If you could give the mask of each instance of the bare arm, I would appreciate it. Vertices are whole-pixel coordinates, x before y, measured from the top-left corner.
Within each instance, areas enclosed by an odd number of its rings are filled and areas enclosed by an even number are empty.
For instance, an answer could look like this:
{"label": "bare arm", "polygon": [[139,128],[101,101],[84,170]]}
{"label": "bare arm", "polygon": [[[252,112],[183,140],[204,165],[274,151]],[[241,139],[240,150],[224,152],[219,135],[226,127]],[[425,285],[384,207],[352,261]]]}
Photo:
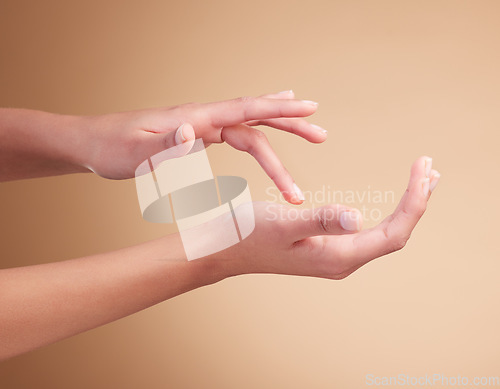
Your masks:
{"label": "bare arm", "polygon": [[212,103],[193,103],[163,108],[150,109],[94,116],[74,116],[20,109],[0,109],[0,181],[92,171],[106,178],[115,179],[133,178],[136,168],[147,158],[177,144],[201,137],[206,145],[225,142],[236,149],[250,153],[273,180],[288,202],[298,204],[303,201],[301,193],[291,176],[273,150],[265,135],[254,126],[264,125],[295,134],[311,142],[320,143],[326,140],[326,131],[309,123],[303,118],[313,114],[317,108],[317,104],[310,101],[296,100],[292,91],[286,91],[281,93],[264,95],[259,97],[248,97]]}
{"label": "bare arm", "polygon": [[288,208],[278,204],[258,203],[254,205],[256,224],[254,232],[240,243],[210,256],[192,261],[186,261],[180,239],[177,234],[129,248],[79,259],[34,266],[0,270],[0,359],[4,359],[113,321],[190,290],[219,281],[227,277],[250,273],[272,273],[342,279],[372,260],[403,248],[411,233],[426,209],[428,200],[439,179],[439,173],[431,168],[431,158],[421,157],[413,164],[409,184],[395,212],[374,228],[361,231],[361,212],[343,205],[328,205],[319,210],[302,210],[299,218],[294,212],[289,218]]}
{"label": "bare arm", "polygon": [[88,146],[85,141],[81,119],[77,117],[24,109],[16,109],[0,108],[0,181],[5,181],[82,172],[90,172],[85,166],[84,157],[82,151]]}
{"label": "bare arm", "polygon": [[188,262],[185,258],[180,240],[177,233],[157,240],[120,250],[88,257],[40,265],[0,270],[0,360],[25,352],[113,321],[185,292],[217,281],[222,279],[222,270],[214,259],[205,259]]}

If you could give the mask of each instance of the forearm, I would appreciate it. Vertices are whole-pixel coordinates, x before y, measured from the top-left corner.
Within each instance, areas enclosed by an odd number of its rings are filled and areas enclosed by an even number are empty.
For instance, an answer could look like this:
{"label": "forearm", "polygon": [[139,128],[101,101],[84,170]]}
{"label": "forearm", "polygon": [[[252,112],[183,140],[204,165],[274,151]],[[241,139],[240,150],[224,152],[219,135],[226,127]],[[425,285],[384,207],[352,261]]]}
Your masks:
{"label": "forearm", "polygon": [[0,181],[4,181],[89,171],[86,167],[82,150],[87,149],[84,124],[84,118],[75,116],[61,115],[32,110],[0,108]]}
{"label": "forearm", "polygon": [[206,258],[189,262],[185,259],[179,236],[175,234],[161,239],[113,252],[76,259],[34,266],[0,270],[0,360],[25,352],[113,321],[193,289],[216,282],[224,278],[223,270],[215,258]]}

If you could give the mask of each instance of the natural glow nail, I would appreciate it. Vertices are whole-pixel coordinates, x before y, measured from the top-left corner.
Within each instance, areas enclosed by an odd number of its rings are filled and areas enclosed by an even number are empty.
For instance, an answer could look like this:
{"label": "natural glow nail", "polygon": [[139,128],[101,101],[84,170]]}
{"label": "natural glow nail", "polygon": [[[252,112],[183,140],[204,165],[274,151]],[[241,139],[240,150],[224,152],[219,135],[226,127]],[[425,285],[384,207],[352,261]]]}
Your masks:
{"label": "natural glow nail", "polygon": [[286,91],[282,91],[277,94],[293,94],[293,90],[284,90]]}
{"label": "natural glow nail", "polygon": [[328,131],[319,126],[315,124],[311,124],[311,128],[312,127],[322,133],[326,134],[327,132]]}
{"label": "natural glow nail", "polygon": [[342,228],[347,231],[355,231],[359,230],[360,222],[359,216],[360,218],[360,216],[358,212],[354,211],[343,211],[340,215],[339,221]]}
{"label": "natural glow nail", "polygon": [[441,177],[439,173],[436,173],[433,177],[432,181],[430,183],[429,190],[432,192],[436,187],[439,181],[440,177]]}
{"label": "natural glow nail", "polygon": [[177,130],[175,134],[175,140],[176,144],[181,144],[185,142],[186,140],[185,136],[184,138],[183,130],[184,124],[182,124]]}
{"label": "natural glow nail", "polygon": [[422,182],[422,188],[424,196],[428,196],[430,187],[430,179],[428,178],[424,178]]}
{"label": "natural glow nail", "polygon": [[427,158],[425,161],[425,173],[426,177],[430,177],[430,175],[432,167],[432,158]]}
{"label": "natural glow nail", "polygon": [[302,192],[298,186],[294,183],[293,186],[294,192],[296,196],[300,201],[304,201],[305,199],[303,192]]}
{"label": "natural glow nail", "polygon": [[302,100],[303,103],[306,103],[311,105],[318,106],[318,103],[313,101],[307,100]]}

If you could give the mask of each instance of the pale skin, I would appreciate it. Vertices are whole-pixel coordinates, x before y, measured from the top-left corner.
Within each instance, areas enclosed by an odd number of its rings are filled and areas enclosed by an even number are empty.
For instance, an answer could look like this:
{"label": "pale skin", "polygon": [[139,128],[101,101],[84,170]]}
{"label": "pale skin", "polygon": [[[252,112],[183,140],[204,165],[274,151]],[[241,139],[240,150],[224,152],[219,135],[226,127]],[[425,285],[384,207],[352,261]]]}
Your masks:
{"label": "pale skin", "polygon": [[[439,173],[431,168],[432,159],[421,156],[412,166],[408,187],[394,213],[374,228],[361,230],[362,221],[360,211],[341,205],[324,206],[321,211],[301,210],[301,217],[288,218],[288,206],[265,203],[254,203],[256,223],[255,231],[242,242],[225,250],[194,261],[186,261],[179,235],[174,234],[143,244],[93,256],[39,265],[0,270],[0,361],[116,320],[193,289],[218,282],[232,276],[253,273],[289,274],[334,279],[344,278],[371,260],[402,248],[425,210],[429,198],[439,179]],[[209,104],[192,104],[165,109],[156,109],[90,117],[75,117],[23,110],[0,110],[0,180],[4,181],[25,178],[93,171],[105,177],[117,179],[133,177],[135,167],[146,158],[177,143],[202,137],[206,144],[225,141],[235,148],[251,153],[273,180],[290,203],[301,203],[300,195],[294,190],[293,180],[269,145],[265,137],[253,125],[265,125],[297,134],[310,141],[319,143],[326,139],[326,133],[302,119],[316,112],[316,103],[294,99],[292,91],[282,93]],[[182,124],[183,136],[175,135]]]}
{"label": "pale skin", "polygon": [[254,127],[258,125],[264,125],[295,134],[313,143],[320,143],[326,140],[327,135],[325,130],[302,119],[311,115],[317,110],[317,102],[295,99],[292,90],[279,93],[264,95],[257,98],[246,97],[225,101],[205,104],[193,103],[165,108],[133,111],[96,116],[81,117],[18,109],[0,109],[0,148],[0,181],[92,171],[105,178],[118,179],[133,178],[138,165],[152,155],[180,143],[202,137],[206,145],[225,142],[236,149],[250,153],[275,183],[289,203],[299,204],[303,202],[293,186],[293,179],[274,152],[263,132]]}

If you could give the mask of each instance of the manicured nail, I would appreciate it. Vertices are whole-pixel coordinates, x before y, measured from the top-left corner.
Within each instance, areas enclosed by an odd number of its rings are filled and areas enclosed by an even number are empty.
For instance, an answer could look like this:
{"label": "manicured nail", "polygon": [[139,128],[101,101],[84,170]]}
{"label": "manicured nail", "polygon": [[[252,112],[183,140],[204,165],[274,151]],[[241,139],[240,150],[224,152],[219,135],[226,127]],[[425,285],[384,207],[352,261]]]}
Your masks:
{"label": "manicured nail", "polygon": [[175,141],[177,145],[184,143],[186,140],[185,136],[184,138],[183,130],[184,124],[182,124],[177,130],[175,134]]}
{"label": "manicured nail", "polygon": [[435,189],[439,181],[440,177],[441,177],[439,173],[436,173],[433,177],[432,182],[431,180],[429,188],[430,192],[431,192]]}
{"label": "manicured nail", "polygon": [[313,101],[307,100],[302,100],[303,103],[306,103],[314,106],[318,106],[318,103]]}
{"label": "manicured nail", "polygon": [[358,212],[354,211],[343,211],[340,215],[340,224],[343,229],[349,231],[355,231],[359,230],[360,226],[360,216]]}
{"label": "manicured nail", "polygon": [[298,186],[294,183],[293,186],[294,192],[299,201],[304,201],[305,199],[304,195],[303,193]]}
{"label": "manicured nail", "polygon": [[428,196],[430,187],[430,179],[428,178],[424,178],[422,182],[422,188],[424,196]]}
{"label": "manicured nail", "polygon": [[426,177],[430,177],[430,175],[432,167],[432,158],[426,158],[425,161],[425,173]]}
{"label": "manicured nail", "polygon": [[284,90],[286,91],[282,91],[277,94],[292,94],[294,93],[293,90]]}
{"label": "manicured nail", "polygon": [[319,126],[315,124],[311,124],[312,127],[322,133],[326,134],[327,132],[328,131]]}

